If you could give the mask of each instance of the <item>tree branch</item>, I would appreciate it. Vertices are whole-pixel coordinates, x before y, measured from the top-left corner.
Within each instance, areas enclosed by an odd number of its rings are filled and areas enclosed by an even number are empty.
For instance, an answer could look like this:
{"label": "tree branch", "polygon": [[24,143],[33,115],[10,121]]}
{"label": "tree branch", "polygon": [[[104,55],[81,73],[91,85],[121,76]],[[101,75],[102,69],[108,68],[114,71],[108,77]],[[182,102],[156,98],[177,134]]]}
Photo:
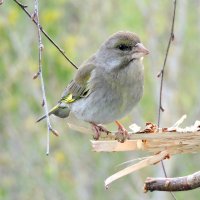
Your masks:
{"label": "tree branch", "polygon": [[[176,0],[174,0],[174,7],[172,20],[171,29],[170,35],[167,47],[165,56],[163,65],[161,70],[159,74],[158,73],[158,77],[161,77],[160,82],[160,88],[159,101],[158,116],[158,120],[157,124],[159,128],[160,127],[161,115],[161,111],[164,112],[164,109],[162,103],[163,86],[164,79],[164,75],[166,63],[168,56],[169,51],[171,44],[171,43],[174,39],[174,25],[176,13],[176,2],[177,4]],[[165,176],[167,179],[167,174],[163,161],[161,161],[162,168]],[[170,194],[172,195],[174,199],[176,199],[172,193]]]}
{"label": "tree branch", "polygon": [[45,91],[43,76],[42,71],[42,61],[41,63],[42,57],[42,51],[44,47],[43,46],[42,42],[41,31],[39,23],[38,4],[38,0],[35,0],[34,11],[34,13],[32,17],[33,21],[37,22],[36,25],[37,23],[38,40],[38,48],[39,52],[38,59],[38,71],[34,77],[34,79],[38,77],[39,76],[40,78],[42,91],[43,103],[42,103],[44,107],[45,113],[47,117],[46,119],[47,121],[47,148],[46,153],[48,156],[49,152],[49,140],[50,130],[52,130],[48,113],[48,108],[46,96]]}
{"label": "tree branch", "polygon": [[172,178],[150,178],[150,177],[146,179],[144,187],[144,192],[153,191],[185,191],[194,189],[200,187],[200,171],[199,171],[190,175],[182,177]]}
{"label": "tree branch", "polygon": [[44,47],[42,43],[41,30],[39,20],[39,13],[38,9],[39,5],[38,4],[38,0],[35,0],[34,8],[34,12],[32,17],[33,21],[35,21],[37,25],[38,41],[38,49],[39,53],[38,58],[38,72],[35,74],[34,79],[35,79],[39,76],[40,78],[42,91],[42,95],[43,99],[42,104],[44,107],[47,123],[47,148],[46,153],[48,156],[49,152],[49,147],[50,131],[57,136],[58,135],[57,131],[52,128],[49,117],[48,112],[48,108],[46,96],[44,83],[42,69],[42,51]]}
{"label": "tree branch", "polygon": [[[54,41],[44,30],[40,24],[39,23],[39,28],[40,30],[44,35],[56,48],[65,58],[74,68],[78,69],[78,68],[66,55],[64,51],[64,50],[61,49]],[[36,25],[38,26],[38,24],[37,20],[33,18],[31,14],[28,12],[26,8],[28,7],[25,5],[24,5],[18,1],[17,0],[13,0],[27,15],[35,24]]]}
{"label": "tree branch", "polygon": [[169,39],[166,52],[163,65],[161,70],[159,74],[158,73],[158,77],[161,77],[160,84],[160,89],[159,100],[158,117],[158,127],[160,126],[161,116],[161,110],[163,113],[164,109],[162,105],[162,99],[163,89],[164,75],[166,63],[168,56],[169,51],[171,44],[171,43],[174,39],[174,25],[176,13],[176,2],[177,4],[176,0],[174,0],[174,8],[172,20],[171,30]]}

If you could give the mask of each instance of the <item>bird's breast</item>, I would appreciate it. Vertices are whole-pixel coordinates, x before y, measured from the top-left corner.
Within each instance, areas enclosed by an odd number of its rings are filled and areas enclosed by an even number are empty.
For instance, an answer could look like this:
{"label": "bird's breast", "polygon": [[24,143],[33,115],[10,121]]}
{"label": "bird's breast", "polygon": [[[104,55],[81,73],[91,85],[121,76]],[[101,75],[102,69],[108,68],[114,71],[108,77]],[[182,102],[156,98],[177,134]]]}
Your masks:
{"label": "bird's breast", "polygon": [[141,98],[143,93],[143,70],[142,66],[133,66],[136,68],[131,68],[131,65],[128,69],[125,68],[117,72],[109,73],[106,74],[102,72],[94,73],[90,81],[91,83],[91,91],[90,95],[86,98],[81,99],[73,103],[72,110],[77,117],[85,121],[105,124],[121,118],[131,111],[132,109],[138,102]]}

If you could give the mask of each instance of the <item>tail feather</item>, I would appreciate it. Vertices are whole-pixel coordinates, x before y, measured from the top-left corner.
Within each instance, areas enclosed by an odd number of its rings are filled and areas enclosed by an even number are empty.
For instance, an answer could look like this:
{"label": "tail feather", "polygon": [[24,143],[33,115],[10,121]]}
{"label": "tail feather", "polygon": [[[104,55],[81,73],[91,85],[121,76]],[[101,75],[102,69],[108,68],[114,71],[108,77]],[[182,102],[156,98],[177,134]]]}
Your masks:
{"label": "tail feather", "polygon": [[[54,113],[59,109],[59,105],[54,106],[49,112],[48,115],[49,116]],[[43,115],[42,117],[38,118],[36,122],[39,122],[47,117],[47,115]]]}

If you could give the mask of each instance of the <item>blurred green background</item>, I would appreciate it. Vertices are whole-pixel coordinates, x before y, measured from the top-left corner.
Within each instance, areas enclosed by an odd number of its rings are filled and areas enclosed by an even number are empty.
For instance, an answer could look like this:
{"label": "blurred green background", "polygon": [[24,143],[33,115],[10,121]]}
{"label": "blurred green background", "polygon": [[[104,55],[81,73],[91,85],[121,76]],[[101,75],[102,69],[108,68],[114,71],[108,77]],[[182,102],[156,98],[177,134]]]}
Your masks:
{"label": "blurred green background", "polygon": [[[160,164],[155,165],[134,173],[115,182],[108,190],[104,190],[104,181],[108,176],[121,169],[117,165],[125,161],[148,155],[144,152],[116,153],[96,153],[91,151],[90,137],[69,129],[66,120],[51,117],[52,126],[59,131],[60,137],[50,136],[50,155],[46,157],[46,122],[36,124],[35,120],[44,112],[41,106],[42,98],[40,83],[39,79],[33,80],[33,76],[38,70],[37,32],[36,27],[20,8],[12,1],[5,1],[0,7],[0,113],[0,200],[23,200],[36,199],[41,200],[50,199],[54,200],[75,199],[88,200],[115,199],[120,200],[139,199],[172,199],[169,193],[159,192],[143,194],[143,184],[147,176],[164,176]],[[109,0],[105,1],[95,0],[51,0],[45,1],[39,0],[40,19],[42,26],[78,66],[93,53],[110,34],[120,30],[127,30],[135,32],[140,36],[143,43],[152,53],[144,58],[145,70],[145,91],[143,99],[130,115],[120,121],[127,127],[133,122],[143,127],[146,121],[157,122],[159,85],[160,81],[157,77],[163,63],[170,30],[173,7],[173,0],[159,0]],[[175,25],[175,38],[168,58],[164,83],[163,104],[165,111],[162,115],[162,126],[166,127],[171,125],[184,114],[189,115],[184,125],[190,125],[200,118],[200,81],[199,77],[200,71],[200,0],[180,0],[177,6],[177,15]],[[53,106],[60,96],[62,91],[73,76],[75,70],[53,46],[47,39],[43,37],[44,48],[42,61],[47,98],[49,107]],[[199,170],[199,155],[178,155],[165,162],[168,176],[183,176]],[[199,199],[199,189],[188,192],[175,193],[178,199]],[[28,10],[33,14],[34,6],[34,1],[21,1],[28,6]]]}

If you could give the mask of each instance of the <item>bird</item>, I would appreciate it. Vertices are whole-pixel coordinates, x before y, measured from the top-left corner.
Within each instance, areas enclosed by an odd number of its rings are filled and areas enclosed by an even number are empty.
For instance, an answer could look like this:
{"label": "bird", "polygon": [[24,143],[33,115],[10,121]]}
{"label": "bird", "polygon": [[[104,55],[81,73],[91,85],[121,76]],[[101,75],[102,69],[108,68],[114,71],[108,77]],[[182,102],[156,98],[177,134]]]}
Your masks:
{"label": "bird", "polygon": [[[80,66],[76,72],[74,78],[65,88],[58,103],[49,111],[48,115],[54,114],[56,117],[65,118],[69,116],[69,113],[73,113],[76,118],[90,123],[94,132],[94,139],[99,139],[101,132],[107,132],[107,129],[101,124],[106,124],[114,122],[118,125],[118,133],[123,137],[119,137],[118,141],[123,142],[128,138],[128,132],[118,120],[127,115],[136,105],[141,99],[143,95],[144,81],[144,74],[143,57],[149,53],[149,51],[142,43],[137,34],[129,31],[118,31],[106,39],[95,53],[84,62]],[[36,120],[38,122],[48,117],[45,115]]]}

